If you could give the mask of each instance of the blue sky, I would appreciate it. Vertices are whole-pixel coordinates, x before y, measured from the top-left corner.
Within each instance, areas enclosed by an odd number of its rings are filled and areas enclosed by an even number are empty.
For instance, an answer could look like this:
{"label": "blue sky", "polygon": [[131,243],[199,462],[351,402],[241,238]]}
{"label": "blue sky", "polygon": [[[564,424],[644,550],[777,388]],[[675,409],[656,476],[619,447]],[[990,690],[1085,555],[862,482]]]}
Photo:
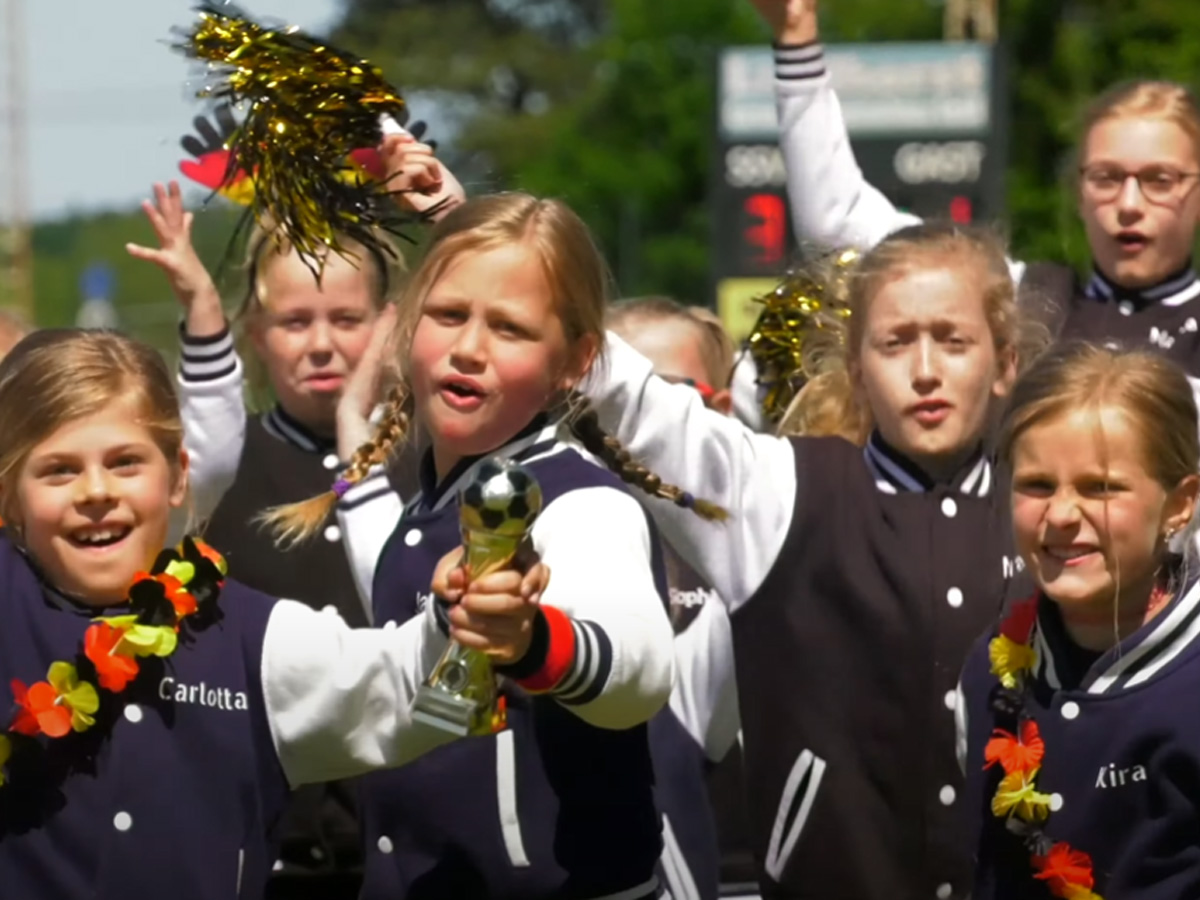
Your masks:
{"label": "blue sky", "polygon": [[[26,27],[29,180],[27,190],[35,219],[44,220],[76,211],[131,207],[148,194],[152,182],[178,177],[177,163],[186,156],[178,142],[202,107],[190,97],[187,84],[191,72],[187,61],[166,46],[173,26],[185,26],[193,21],[194,0],[24,0]],[[257,16],[278,18],[319,32],[336,18],[338,0],[240,0],[239,6]],[[7,134],[0,125],[0,176],[8,178]],[[0,48],[0,75],[2,79],[4,50]]]}

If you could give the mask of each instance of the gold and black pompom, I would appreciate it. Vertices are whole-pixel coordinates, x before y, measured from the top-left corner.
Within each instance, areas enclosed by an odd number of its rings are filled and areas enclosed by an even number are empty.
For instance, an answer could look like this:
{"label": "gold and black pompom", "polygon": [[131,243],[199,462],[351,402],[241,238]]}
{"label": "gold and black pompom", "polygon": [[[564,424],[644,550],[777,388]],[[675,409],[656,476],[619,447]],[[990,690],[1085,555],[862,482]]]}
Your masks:
{"label": "gold and black pompom", "polygon": [[199,19],[174,47],[188,57],[206,63],[208,75],[196,96],[245,109],[241,126],[229,138],[229,177],[241,170],[254,182],[250,211],[255,220],[275,228],[319,276],[329,251],[346,254],[341,242],[347,238],[384,254],[395,252],[376,236],[380,229],[406,238],[402,229],[423,217],[401,210],[385,183],[356,172],[350,154],[380,144],[382,116],[390,116],[402,125],[408,119],[405,101],[376,66],[300,31],[297,27],[271,28],[256,22],[229,4],[199,6]]}
{"label": "gold and black pompom", "polygon": [[836,327],[850,314],[846,301],[845,280],[860,255],[855,250],[844,250],[792,269],[772,292],[756,300],[764,306],[749,336],[749,351],[755,363],[762,392],[762,411],[768,422],[778,422],[807,378],[807,355],[812,335],[817,331]]}

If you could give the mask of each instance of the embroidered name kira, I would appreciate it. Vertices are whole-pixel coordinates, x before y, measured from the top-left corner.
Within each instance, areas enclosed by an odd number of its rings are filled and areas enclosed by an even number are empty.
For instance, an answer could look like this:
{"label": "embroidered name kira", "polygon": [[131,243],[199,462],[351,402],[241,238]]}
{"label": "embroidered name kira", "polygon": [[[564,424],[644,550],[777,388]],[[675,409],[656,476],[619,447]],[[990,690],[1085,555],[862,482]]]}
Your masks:
{"label": "embroidered name kira", "polygon": [[190,685],[179,682],[173,677],[167,676],[160,681],[158,693],[161,699],[187,705],[194,705],[232,711],[249,709],[245,692],[216,687],[209,687],[203,681],[198,685]]}
{"label": "embroidered name kira", "polygon": [[1143,782],[1147,780],[1147,772],[1144,766],[1136,765],[1132,767],[1118,768],[1113,763],[1106,766],[1101,766],[1096,779],[1095,788],[1106,789],[1122,787],[1135,782]]}

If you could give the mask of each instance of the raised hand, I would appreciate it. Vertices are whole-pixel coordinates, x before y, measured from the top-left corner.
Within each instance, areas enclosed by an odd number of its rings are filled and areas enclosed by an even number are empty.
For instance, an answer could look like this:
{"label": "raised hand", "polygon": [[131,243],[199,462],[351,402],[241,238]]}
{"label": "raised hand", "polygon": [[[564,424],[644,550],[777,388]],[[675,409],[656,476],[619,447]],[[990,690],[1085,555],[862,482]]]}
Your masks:
{"label": "raised hand", "polygon": [[382,400],[385,378],[392,360],[392,339],[396,324],[397,314],[395,306],[389,302],[382,310],[373,325],[371,338],[353,373],[344,386],[337,410],[338,451],[341,459],[349,459],[358,447],[370,440],[373,428],[369,421],[371,413]]}
{"label": "raised hand", "polygon": [[378,151],[389,189],[400,205],[420,213],[430,213],[436,220],[466,200],[465,190],[450,170],[437,159],[430,144],[422,143],[410,134],[386,134]]}
{"label": "raised hand", "polygon": [[142,208],[155,231],[160,247],[154,248],[131,243],[126,245],[127,252],[136,258],[152,262],[164,272],[172,290],[187,313],[187,329],[189,334],[200,337],[216,334],[225,329],[225,320],[217,290],[209,273],[196,253],[191,238],[193,214],[184,210],[179,184],[173,180],[166,189],[162,184],[154,184],[155,202],[143,201]]}
{"label": "raised hand", "polygon": [[774,33],[778,42],[784,44],[803,44],[817,40],[817,0],[750,0]]}

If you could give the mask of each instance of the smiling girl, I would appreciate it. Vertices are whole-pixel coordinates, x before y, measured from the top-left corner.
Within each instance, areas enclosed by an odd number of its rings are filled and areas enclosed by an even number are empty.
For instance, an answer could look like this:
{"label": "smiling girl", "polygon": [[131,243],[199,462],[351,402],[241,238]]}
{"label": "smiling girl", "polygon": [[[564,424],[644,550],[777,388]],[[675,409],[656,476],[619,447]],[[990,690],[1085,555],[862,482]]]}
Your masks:
{"label": "smiling girl", "polygon": [[[1138,81],[1116,86],[1093,101],[1084,113],[1073,169],[1076,209],[1084,224],[1094,269],[1086,282],[1079,283],[1069,267],[1043,263],[1012,263],[1012,273],[1039,307],[1052,300],[1046,316],[1056,336],[1126,344],[1162,352],[1194,376],[1200,376],[1200,282],[1192,266],[1192,251],[1200,218],[1200,103],[1183,85],[1159,81]],[[865,179],[855,160],[818,37],[818,0],[753,0],[776,32],[775,67],[781,138],[793,215],[800,239],[824,245],[870,247],[894,230],[919,220],[897,208]]]}
{"label": "smiling girl", "polygon": [[[178,407],[168,371],[155,350],[105,331],[49,330],[25,338],[0,366],[0,569],[5,625],[0,631],[0,707],[12,711],[0,735],[0,880],[6,896],[152,900],[168,886],[174,896],[203,899],[260,898],[276,855],[271,837],[292,787],[407,762],[447,738],[410,723],[409,709],[418,685],[446,644],[431,614],[395,630],[352,630],[337,616],[258,593],[224,576],[224,561],[207,546],[187,539],[177,551],[163,551],[169,517],[188,503],[188,465]],[[529,644],[512,636],[528,629],[546,572],[538,565],[524,578],[512,571],[476,585],[464,604],[472,620],[450,628],[451,636],[484,646],[501,661],[520,662]]]}
{"label": "smiling girl", "polygon": [[1194,561],[1171,553],[1172,538],[1192,528],[1200,482],[1196,403],[1187,379],[1177,367],[1153,356],[1072,344],[1041,360],[1017,383],[1003,431],[1000,452],[1011,461],[1013,520],[1018,548],[1037,585],[1036,595],[1021,604],[971,653],[963,677],[967,797],[980,833],[974,898],[1114,898],[1146,900],[1195,896],[1200,889],[1200,842],[1196,837],[1200,742],[1186,709],[1200,675],[1196,638],[1200,601]]}
{"label": "smiling girl", "polygon": [[962,779],[955,761],[953,707],[958,674],[971,643],[1009,596],[1017,596],[1007,498],[995,490],[996,471],[984,448],[990,412],[1009,390],[1025,335],[1001,247],[984,235],[955,227],[918,225],[887,238],[859,261],[849,278],[847,330],[797,404],[821,404],[834,437],[757,435],[736,421],[705,408],[696,391],[655,378],[649,363],[611,336],[610,367],[586,388],[605,422],[634,454],[671,479],[710,494],[732,513],[724,529],[706,531],[664,503],[648,506],[669,541],[714,588],[730,610],[750,809],[763,896],[856,899],[905,896],[966,897],[970,876],[969,847],[963,835]]}

